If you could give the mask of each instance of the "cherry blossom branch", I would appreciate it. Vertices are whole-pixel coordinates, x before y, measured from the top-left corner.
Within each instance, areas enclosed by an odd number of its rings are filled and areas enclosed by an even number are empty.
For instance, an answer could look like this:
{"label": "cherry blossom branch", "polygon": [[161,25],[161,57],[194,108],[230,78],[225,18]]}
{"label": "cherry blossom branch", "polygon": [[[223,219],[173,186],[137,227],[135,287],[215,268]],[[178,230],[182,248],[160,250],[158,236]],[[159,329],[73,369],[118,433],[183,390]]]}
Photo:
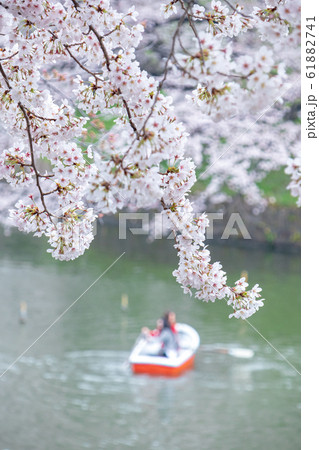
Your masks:
{"label": "cherry blossom branch", "polygon": [[[52,222],[52,214],[48,210],[44,198],[44,194],[40,182],[40,176],[36,166],[34,154],[33,143],[30,121],[29,119],[27,110],[21,102],[18,102],[18,106],[22,113],[26,122],[26,128],[28,139],[31,158],[31,162],[30,167],[31,165],[35,173],[36,183],[39,193],[43,207],[43,211],[39,213],[41,214],[44,212],[46,213],[50,221]],[[10,83],[1,63],[0,64],[0,72],[4,79],[9,90],[12,90]]]}
{"label": "cherry blossom branch", "polygon": [[[106,64],[108,71],[110,71],[110,61],[107,50],[106,49],[103,40],[103,38],[91,24],[89,28],[95,35],[98,40],[99,43],[102,51],[105,58]],[[138,139],[140,138],[140,134],[136,127],[136,126],[133,121],[131,112],[128,105],[127,101],[122,97],[122,100],[128,116],[128,120],[132,128]],[[120,95],[122,94],[121,89],[117,89]]]}
{"label": "cherry blossom branch", "polygon": [[11,90],[11,86],[5,72],[1,63],[0,64],[0,72],[4,79],[7,86],[9,90]]}
{"label": "cherry blossom branch", "polygon": [[202,62],[204,62],[204,56],[202,47],[200,39],[195,25],[194,24],[192,16],[189,12],[189,7],[195,3],[192,1],[189,3],[187,8],[186,9],[183,0],[179,0],[179,2],[181,5],[182,9],[186,12],[189,24],[198,42],[199,48],[200,53]]}
{"label": "cherry blossom branch", "polygon": [[[207,302],[226,297],[236,317],[247,318],[262,306],[258,285],[249,290],[241,278],[234,287],[228,286],[226,275],[219,262],[210,262],[211,256],[204,243],[208,220],[204,213],[197,218],[188,196],[196,180],[194,161],[184,154],[188,133],[176,117],[170,96],[161,95],[161,90],[167,80],[171,64],[179,70],[174,73],[187,76],[195,82],[190,101],[214,121],[236,115],[239,110],[247,111],[257,109],[281,88],[285,73],[275,62],[272,50],[263,45],[249,52],[233,50],[224,42],[251,28],[253,21],[245,20],[213,0],[210,13],[193,1],[174,0],[160,9],[166,14],[179,14],[161,77],[157,81],[140,67],[135,55],[144,30],[141,24],[133,25],[124,18],[137,19],[133,8],[125,15],[117,11],[105,0],[60,2],[28,0],[28,6],[12,0],[7,11],[10,36],[18,38],[13,51],[19,48],[19,57],[8,57],[0,71],[5,81],[1,88],[4,107],[0,111],[11,133],[17,132],[17,148],[5,150],[0,157],[0,177],[14,184],[34,185],[39,193],[43,207],[40,214],[28,200],[16,205],[13,215],[19,229],[48,235],[54,258],[71,260],[83,253],[93,239],[92,228],[95,213],[83,203],[90,202],[99,213],[115,213],[125,207],[150,208],[160,202],[167,225],[173,232],[180,263],[174,274],[186,293],[194,293],[197,298]],[[74,61],[71,77],[74,110],[63,95],[62,105],[58,106],[53,96],[39,85],[42,65],[62,64]],[[116,118],[113,128],[104,135],[91,153],[89,147],[87,153],[93,164],[86,164],[81,150],[74,142],[81,137],[86,119],[106,110]],[[273,35],[278,36],[285,22],[274,20],[260,9],[255,13],[256,33],[263,32],[270,26],[276,31]],[[50,175],[39,174],[37,156],[48,158],[52,167]],[[58,205],[60,221],[54,224],[50,215],[37,216],[47,211],[46,205]],[[195,115],[190,118],[189,109],[184,118],[191,136],[197,125]],[[203,145],[214,153],[219,137],[214,136]],[[293,190],[299,186],[298,166],[295,162],[291,170],[296,181]],[[84,80],[76,74],[82,70],[95,79]],[[192,148],[194,141],[192,135],[186,146],[198,157]],[[9,79],[4,72],[7,66],[15,74]],[[182,30],[188,33],[189,43],[181,37]],[[210,132],[223,133],[209,123]],[[78,117],[77,111],[85,111],[85,118]],[[196,145],[203,151],[202,139]],[[176,50],[179,41],[182,55]],[[230,160],[231,169],[238,166]],[[31,167],[36,175],[30,177]],[[237,183],[243,182],[238,175]]]}
{"label": "cherry blossom branch", "polygon": [[89,29],[94,33],[99,43],[101,49],[105,58],[106,64],[108,71],[110,71],[110,60],[105,46],[103,40],[103,36],[100,35],[95,28],[91,25],[89,25]]}
{"label": "cherry blossom branch", "polygon": [[96,73],[92,72],[79,61],[73,54],[70,50],[70,45],[66,44],[64,44],[64,46],[67,52],[76,63],[86,72],[94,77],[96,81],[102,81],[104,80],[100,78],[97,76],[101,73]]}
{"label": "cherry blossom branch", "polygon": [[22,112],[26,122],[26,128],[28,137],[30,153],[31,155],[31,164],[34,170],[36,179],[36,183],[40,196],[42,204],[44,209],[43,210],[40,214],[44,212],[48,215],[48,216],[51,222],[52,221],[52,217],[51,219],[52,214],[48,211],[44,198],[44,194],[41,186],[38,171],[36,166],[35,161],[33,146],[33,141],[32,137],[30,121],[26,110],[24,106],[19,102],[18,105]]}
{"label": "cherry blossom branch", "polygon": [[221,0],[224,2],[235,12],[246,18],[251,19],[252,17],[243,13],[232,5],[229,1],[230,0]]}
{"label": "cherry blossom branch", "polygon": [[25,106],[24,105],[25,110],[32,116],[37,118],[41,120],[48,121],[55,121],[58,119],[54,118],[49,118],[41,116],[35,113]]}
{"label": "cherry blossom branch", "polygon": [[11,55],[7,57],[0,58],[0,61],[3,61],[11,59],[18,54],[18,51],[16,52]]}
{"label": "cherry blossom branch", "polygon": [[142,128],[143,133],[145,136],[146,130],[146,126],[149,120],[153,114],[158,98],[158,96],[166,80],[168,72],[169,64],[174,54],[175,50],[176,40],[178,37],[180,30],[181,27],[184,21],[187,14],[186,10],[179,20],[176,28],[174,33],[172,37],[172,42],[169,54],[166,60],[161,81],[159,82],[157,90],[154,101],[150,109],[150,111],[147,117],[146,118]]}

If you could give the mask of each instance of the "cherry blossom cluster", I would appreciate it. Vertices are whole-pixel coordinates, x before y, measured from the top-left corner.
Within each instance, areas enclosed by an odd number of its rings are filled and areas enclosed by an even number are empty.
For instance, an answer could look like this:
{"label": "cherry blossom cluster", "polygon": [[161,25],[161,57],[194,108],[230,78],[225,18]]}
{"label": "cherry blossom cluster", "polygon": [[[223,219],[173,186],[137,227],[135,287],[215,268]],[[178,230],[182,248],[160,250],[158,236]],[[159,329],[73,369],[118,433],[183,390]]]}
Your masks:
{"label": "cherry blossom cluster", "polygon": [[[299,121],[293,121],[284,118],[292,112],[288,107],[281,109],[277,107],[272,109],[256,122],[251,116],[243,117],[235,117],[230,120],[218,122],[218,127],[211,127],[211,118],[199,113],[191,117],[187,115],[187,106],[178,93],[175,94],[175,102],[177,115],[184,118],[184,125],[190,134],[189,143],[186,148],[187,155],[192,157],[196,164],[198,177],[201,182],[205,182],[205,189],[193,193],[197,211],[202,211],[210,207],[215,208],[232,200],[231,193],[241,194],[243,198],[255,214],[262,212],[269,204],[276,203],[276,198],[272,195],[265,195],[259,186],[263,179],[272,171],[278,171],[287,166],[287,160],[300,156],[300,128]],[[292,90],[289,94],[288,100],[293,101],[294,95],[299,93]]]}
{"label": "cherry blossom cluster", "polygon": [[10,148],[3,151],[1,156],[0,163],[0,177],[6,179],[6,181],[15,185],[23,184],[25,186],[33,183],[32,175],[34,174],[34,170],[31,164],[30,152],[23,152],[19,146],[15,148]]}
{"label": "cherry blossom cluster", "polygon": [[197,88],[193,92],[193,96],[189,96],[190,100],[204,113],[211,116],[214,121],[218,121],[236,115],[243,109],[248,112],[258,111],[269,105],[269,98],[275,100],[283,87],[285,75],[284,66],[275,64],[272,51],[263,45],[254,56],[245,55],[232,59],[230,46],[223,46],[221,40],[208,33],[200,33],[199,37],[202,51],[205,56],[204,64],[196,58],[184,56],[177,59],[179,64],[183,69],[185,76],[198,80]]}
{"label": "cherry blossom cluster", "polygon": [[252,15],[256,17],[256,27],[262,40],[273,43],[276,46],[277,50],[281,44],[287,45],[287,38],[289,34],[292,34],[294,38],[300,33],[300,25],[296,24],[296,19],[301,14],[301,6],[299,1],[290,0],[286,1],[280,1],[266,0],[266,8],[262,8],[254,7]]}
{"label": "cherry blossom cluster", "polygon": [[[256,28],[262,39],[266,40],[262,32],[267,33],[268,27],[283,40],[288,34],[291,17],[295,11],[278,7],[262,9],[255,8],[250,15],[242,13],[243,7],[236,6],[230,14],[229,8],[218,1],[211,1],[211,12],[206,11],[204,6],[195,4],[190,11],[184,2],[170,2],[181,4],[181,8],[186,11],[194,32],[193,47],[183,45],[179,35],[182,52],[174,55],[175,68],[180,71],[183,77],[198,84],[189,99],[203,112],[209,115],[216,121],[236,115],[243,109],[247,112],[253,112],[258,111],[269,105],[269,98],[276,102],[281,93],[286,76],[284,64],[277,60],[272,49],[264,45],[250,54],[232,55],[232,46],[228,39],[243,33],[249,29]],[[198,30],[196,21],[201,22]]]}
{"label": "cherry blossom cluster", "polygon": [[248,284],[243,277],[235,283],[235,287],[231,291],[227,303],[231,305],[235,312],[228,317],[245,318],[250,316],[256,312],[259,308],[263,306],[263,299],[260,299],[260,293],[262,289],[261,289],[257,283],[250,291],[246,291]]}
{"label": "cherry blossom cluster", "polygon": [[210,8],[191,2],[190,5],[186,2],[181,0],[174,0],[172,1],[161,5],[161,11],[164,17],[167,18],[174,14],[178,13],[177,5],[187,12],[188,19],[192,21],[203,21],[207,26],[209,31],[216,35],[216,34],[232,37],[237,36],[241,31],[245,31],[253,26],[255,20],[242,12],[244,8],[243,6],[236,5],[236,8],[231,6],[231,10],[227,5],[222,5],[221,1],[212,0],[210,3]]}
{"label": "cherry blossom cluster", "polygon": [[[249,204],[253,205],[255,213],[265,209],[267,202],[257,184],[271,170],[276,170],[286,165],[288,158],[300,154],[300,137],[298,116],[287,120],[287,110],[281,108],[281,116],[276,104],[282,103],[281,96],[287,101],[297,103],[300,95],[298,77],[299,65],[300,27],[300,2],[295,0],[284,2],[266,2],[264,9],[256,8],[249,14],[243,14],[238,6],[232,11],[248,21],[250,31],[241,35],[235,42],[225,41],[226,33],[216,31],[207,26],[206,13],[204,6],[194,5],[192,11],[194,22],[201,14],[202,26],[194,34],[193,43],[185,36],[179,35],[179,41],[184,40],[180,47],[181,52],[175,54],[174,69],[175,80],[181,73],[180,81],[188,88],[196,81],[197,87],[188,98],[205,114],[189,120],[181,95],[175,97],[180,105],[181,116],[191,134],[190,153],[198,165],[202,162],[204,153],[211,162],[200,177],[212,178],[200,198],[220,203],[228,197],[220,190],[226,183],[232,191],[243,193]],[[249,36],[254,30],[265,43],[261,46]],[[212,2],[212,11],[218,10],[221,15],[227,10],[219,3],[218,7]],[[210,121],[206,117],[208,113],[213,120],[219,121],[219,126],[212,129]],[[272,27],[278,31],[267,34],[266,27]],[[292,74],[288,77],[284,67],[288,67]],[[271,105],[272,109],[268,115],[265,114]]]}
{"label": "cherry blossom cluster", "polygon": [[203,21],[208,25],[207,30],[214,35],[219,35],[231,37],[237,36],[241,32],[246,31],[254,26],[254,19],[242,13],[245,7],[238,5],[230,11],[228,6],[223,4],[219,1],[212,0],[210,4],[210,9],[208,10],[203,6],[196,4],[193,5],[191,12],[191,16],[194,21]]}
{"label": "cherry blossom cluster", "polygon": [[250,290],[246,289],[248,285],[243,279],[238,280],[233,288],[228,286],[226,274],[222,269],[220,262],[211,263],[211,255],[204,243],[205,239],[205,231],[209,224],[206,214],[195,217],[192,205],[185,195],[185,190],[183,186],[182,197],[178,195],[178,189],[185,181],[191,185],[195,176],[194,165],[191,161],[186,159],[180,166],[180,170],[173,171],[164,177],[163,181],[166,186],[163,199],[164,209],[163,215],[168,223],[169,228],[173,230],[176,242],[175,247],[178,251],[179,261],[178,269],[172,273],[181,285],[185,293],[192,294],[195,290],[195,297],[206,302],[213,302],[217,299],[227,299],[227,304],[231,306],[234,312],[229,317],[246,319],[256,312],[263,304],[263,299],[259,299],[261,289],[257,284]]}
{"label": "cherry blossom cluster", "polygon": [[[142,69],[136,58],[136,50],[143,37],[144,26],[137,22],[137,14],[133,5],[122,13],[115,9],[109,0],[67,0],[63,2],[44,0],[10,0],[4,3],[0,0],[0,20],[1,32],[0,69],[1,120],[13,142],[2,151],[0,157],[0,176],[16,189],[21,189],[24,195],[10,212],[10,217],[19,230],[47,236],[53,257],[62,260],[75,259],[88,248],[93,238],[93,224],[97,214],[115,213],[124,208],[147,208],[161,206],[168,225],[175,234],[179,265],[174,275],[186,293],[195,292],[195,297],[207,302],[225,298],[234,311],[231,316],[246,319],[263,305],[258,284],[250,290],[242,278],[233,287],[227,286],[227,277],[219,262],[213,262],[204,241],[208,220],[204,213],[196,218],[189,194],[196,180],[194,160],[185,151],[189,144],[187,131],[176,115],[172,97],[162,91],[172,65],[179,76],[190,85],[197,83],[192,99],[202,112],[217,120],[237,114],[241,110],[256,111],[269,103],[269,97],[277,96],[285,78],[284,66],[277,63],[271,49],[263,45],[250,54],[233,54],[229,39],[255,27],[257,23],[272,22],[283,27],[288,24],[280,18],[286,11],[256,10],[250,15],[244,14],[242,7],[230,8],[212,0],[210,10],[194,3],[176,0],[161,6],[166,17],[177,13],[177,23],[161,81],[157,80]],[[105,130],[98,141],[84,150],[82,146],[86,123],[99,114],[114,119],[114,127]],[[50,71],[64,65],[70,65],[70,99],[56,95],[56,90],[47,88]],[[183,33],[185,23],[189,25],[193,35],[188,40]],[[65,80],[57,72],[56,81]],[[176,51],[177,40],[181,48]]]}
{"label": "cherry blossom cluster", "polygon": [[[110,7],[109,2],[67,2],[63,5],[33,1],[23,3],[12,1],[10,11],[14,17],[12,28],[7,37],[9,55],[4,53],[1,72],[3,80],[2,87],[5,100],[3,111],[4,121],[12,126],[11,133],[19,131],[31,161],[26,162],[20,154],[13,155],[6,150],[2,164],[6,179],[30,181],[33,172],[38,195],[18,203],[11,215],[19,229],[49,236],[49,241],[54,248],[53,255],[61,259],[69,259],[79,255],[93,238],[89,229],[94,217],[90,208],[85,208],[82,200],[85,193],[87,202],[95,202],[98,211],[113,212],[126,205],[148,206],[161,198],[159,165],[162,161],[178,159],[183,153],[183,146],[186,136],[182,125],[176,122],[170,99],[160,94],[158,83],[141,70],[135,59],[134,49],[141,40],[142,25],[125,26],[125,19],[135,20],[134,8],[130,8],[127,14],[118,13]],[[84,80],[77,74],[75,94],[78,107],[90,114],[112,108],[112,114],[117,116],[117,125],[107,137],[108,147],[102,156],[95,155],[95,165],[86,162],[80,148],[68,140],[81,135],[86,119],[76,117],[73,109],[65,101],[58,107],[49,92],[37,90],[37,82],[40,78],[38,68],[42,64],[56,59],[67,60],[71,58],[89,76]],[[37,168],[37,158],[46,158],[50,163],[50,169],[42,174]],[[19,44],[23,47],[23,54],[27,59],[28,69],[22,64],[17,71],[16,66],[20,53]],[[77,230],[79,226],[87,236],[83,243],[79,242]],[[72,230],[78,243],[78,252],[71,238]],[[87,59],[85,65],[80,62],[84,55]],[[21,176],[29,167],[28,176]],[[9,115],[16,121],[10,124]],[[26,16],[21,25],[20,16]],[[25,39],[30,48],[25,49]],[[98,63],[100,68],[90,67]]]}
{"label": "cherry blossom cluster", "polygon": [[299,207],[301,204],[301,161],[299,157],[295,158],[290,158],[288,161],[288,165],[285,171],[287,174],[291,176],[291,181],[289,185],[288,184],[288,189],[290,190],[292,195],[297,198],[297,203]]}
{"label": "cherry blossom cluster", "polygon": [[[5,8],[0,19],[6,24],[5,49],[1,51],[0,73],[1,117],[9,133],[14,136],[15,146],[2,151],[0,162],[0,176],[10,183],[18,187],[30,186],[32,194],[17,203],[11,215],[14,224],[21,230],[34,233],[38,236],[45,234],[54,249],[53,256],[59,259],[72,259],[82,254],[93,239],[92,226],[94,218],[93,210],[85,208],[82,200],[87,182],[94,169],[85,160],[81,150],[71,139],[80,135],[87,118],[76,118],[74,108],[65,101],[57,105],[49,91],[40,89],[41,66],[57,56],[52,54],[52,49],[49,44],[52,38],[51,32],[42,28],[56,22],[61,13],[59,5],[42,5],[42,2],[10,2],[7,6],[11,14]],[[45,160],[47,168],[43,171],[39,168]],[[82,238],[78,238],[77,230],[82,230]],[[37,22],[41,25],[41,29],[36,27]]]}

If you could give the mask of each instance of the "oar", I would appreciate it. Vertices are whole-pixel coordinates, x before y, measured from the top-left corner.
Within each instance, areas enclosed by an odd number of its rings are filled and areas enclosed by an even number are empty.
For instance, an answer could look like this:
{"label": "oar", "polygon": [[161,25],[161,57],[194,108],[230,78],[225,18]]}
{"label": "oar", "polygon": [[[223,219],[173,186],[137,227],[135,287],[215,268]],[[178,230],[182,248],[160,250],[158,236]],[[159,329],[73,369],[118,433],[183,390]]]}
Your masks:
{"label": "oar", "polygon": [[240,358],[244,358],[248,359],[253,357],[255,352],[251,349],[243,348],[222,348],[211,345],[207,344],[209,345],[201,345],[200,349],[204,350],[202,351],[206,351],[213,352],[223,354],[227,354],[234,357]]}

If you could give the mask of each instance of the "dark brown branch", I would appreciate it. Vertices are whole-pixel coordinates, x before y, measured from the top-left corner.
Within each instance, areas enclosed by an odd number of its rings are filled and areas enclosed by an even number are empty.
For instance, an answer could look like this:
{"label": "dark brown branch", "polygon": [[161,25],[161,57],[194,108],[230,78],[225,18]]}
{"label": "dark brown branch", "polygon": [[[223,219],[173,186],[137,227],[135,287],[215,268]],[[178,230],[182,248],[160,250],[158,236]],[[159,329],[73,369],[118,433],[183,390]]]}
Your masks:
{"label": "dark brown branch", "polygon": [[91,24],[89,27],[89,28],[95,35],[98,40],[102,51],[106,61],[106,65],[109,72],[110,70],[110,59],[103,41],[103,38],[96,30]]}
{"label": "dark brown branch", "polygon": [[[93,26],[89,26],[90,29],[95,35],[99,42],[100,46],[101,49],[105,58],[106,64],[108,71],[110,71],[110,59],[107,51],[103,41],[103,36],[100,35]],[[122,100],[127,113],[129,122],[131,127],[135,133],[138,139],[140,138],[140,135],[133,121],[131,112],[127,102],[123,97],[120,89],[118,89],[118,93],[122,96]]]}
{"label": "dark brown branch", "polygon": [[9,81],[3,68],[1,62],[0,65],[0,72],[4,79],[9,90],[11,90],[11,87]]}
{"label": "dark brown branch", "polygon": [[82,42],[70,44],[68,44],[67,43],[68,47],[80,46],[86,43],[83,41]]}
{"label": "dark brown branch", "polygon": [[158,96],[160,92],[167,77],[169,63],[173,56],[175,51],[176,40],[178,36],[180,31],[180,27],[181,27],[187,14],[186,10],[179,20],[175,31],[172,38],[172,43],[169,55],[168,55],[164,68],[163,76],[160,82],[159,82],[157,90],[154,101],[152,105],[149,113],[142,127],[143,135],[145,135],[146,131],[146,127],[147,123],[152,115],[154,111],[155,106],[158,100]]}
{"label": "dark brown branch", "polygon": [[43,193],[43,196],[49,195],[59,191],[59,188],[58,187],[56,188],[51,191]]}
{"label": "dark brown branch", "polygon": [[[122,100],[127,113],[129,122],[131,126],[138,138],[140,137],[140,135],[132,119],[131,112],[128,105],[126,100],[125,100],[122,95]],[[119,88],[119,93],[122,94],[120,89]]]}
{"label": "dark brown branch", "polygon": [[78,10],[80,6],[80,5],[76,0],[72,0],[72,2],[76,10],[77,9]]}
{"label": "dark brown branch", "polygon": [[47,214],[51,222],[52,222],[52,217],[51,219],[52,214],[48,211],[44,198],[44,194],[41,186],[38,172],[36,167],[35,160],[33,145],[33,141],[32,137],[31,126],[27,111],[26,110],[24,106],[19,101],[18,105],[23,114],[24,117],[26,122],[26,128],[28,137],[30,153],[31,155],[31,164],[35,172],[36,182],[37,187],[40,194],[42,204],[44,209],[43,210],[40,214],[44,212]]}
{"label": "dark brown branch", "polygon": [[238,10],[227,0],[221,0],[223,1],[235,12],[236,12],[242,16],[246,18],[251,19],[251,17],[250,16],[245,14]]}
{"label": "dark brown branch", "polygon": [[[99,78],[97,75],[101,74],[99,73],[95,73],[91,71],[80,62],[73,54],[70,50],[69,47],[76,45],[81,45],[81,43],[76,43],[78,44],[63,44],[64,47],[67,52],[72,59],[85,71],[94,77],[95,77],[96,81],[103,81],[103,79]],[[55,35],[53,31],[49,30],[49,32],[54,40],[58,39],[56,35]]]}
{"label": "dark brown branch", "polygon": [[38,177],[47,178],[53,177],[55,175],[53,174],[49,174],[43,175],[45,174],[39,174],[38,172]]}
{"label": "dark brown branch", "polygon": [[19,53],[17,52],[19,51],[16,52],[13,54],[7,57],[1,58],[0,57],[0,61],[4,61],[12,58]]}
{"label": "dark brown branch", "polygon": [[174,63],[179,70],[185,74],[191,79],[193,79],[198,82],[201,81],[198,78],[193,75],[184,67],[176,60],[175,56],[173,56],[173,59]]}
{"label": "dark brown branch", "polygon": [[232,77],[236,78],[245,79],[249,78],[249,76],[250,74],[245,76],[243,75],[231,74],[227,74],[217,71],[219,72],[215,72],[218,74],[226,77]]}
{"label": "dark brown branch", "polygon": [[73,60],[85,71],[91,75],[97,80],[95,81],[99,81],[103,82],[103,79],[99,78],[97,73],[92,72],[79,61],[72,53],[69,48],[69,46],[68,44],[64,44],[64,47]]}
{"label": "dark brown branch", "polygon": [[47,121],[55,121],[58,119],[54,118],[47,118],[36,114],[32,111],[26,107],[24,106],[29,115],[29,116],[33,116],[39,119]]}

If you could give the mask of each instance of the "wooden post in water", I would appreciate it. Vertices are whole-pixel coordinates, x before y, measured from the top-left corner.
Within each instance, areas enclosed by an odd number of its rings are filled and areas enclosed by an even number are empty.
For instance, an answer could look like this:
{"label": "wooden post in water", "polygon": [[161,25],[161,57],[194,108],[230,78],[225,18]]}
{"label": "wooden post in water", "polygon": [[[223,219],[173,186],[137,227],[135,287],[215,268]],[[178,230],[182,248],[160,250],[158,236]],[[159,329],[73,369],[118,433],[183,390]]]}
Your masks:
{"label": "wooden post in water", "polygon": [[123,295],[122,293],[121,300],[121,307],[122,311],[126,311],[128,308],[128,296],[125,292]]}
{"label": "wooden post in water", "polygon": [[22,301],[20,302],[19,315],[19,321],[21,324],[25,324],[27,319],[27,305],[26,301]]}

